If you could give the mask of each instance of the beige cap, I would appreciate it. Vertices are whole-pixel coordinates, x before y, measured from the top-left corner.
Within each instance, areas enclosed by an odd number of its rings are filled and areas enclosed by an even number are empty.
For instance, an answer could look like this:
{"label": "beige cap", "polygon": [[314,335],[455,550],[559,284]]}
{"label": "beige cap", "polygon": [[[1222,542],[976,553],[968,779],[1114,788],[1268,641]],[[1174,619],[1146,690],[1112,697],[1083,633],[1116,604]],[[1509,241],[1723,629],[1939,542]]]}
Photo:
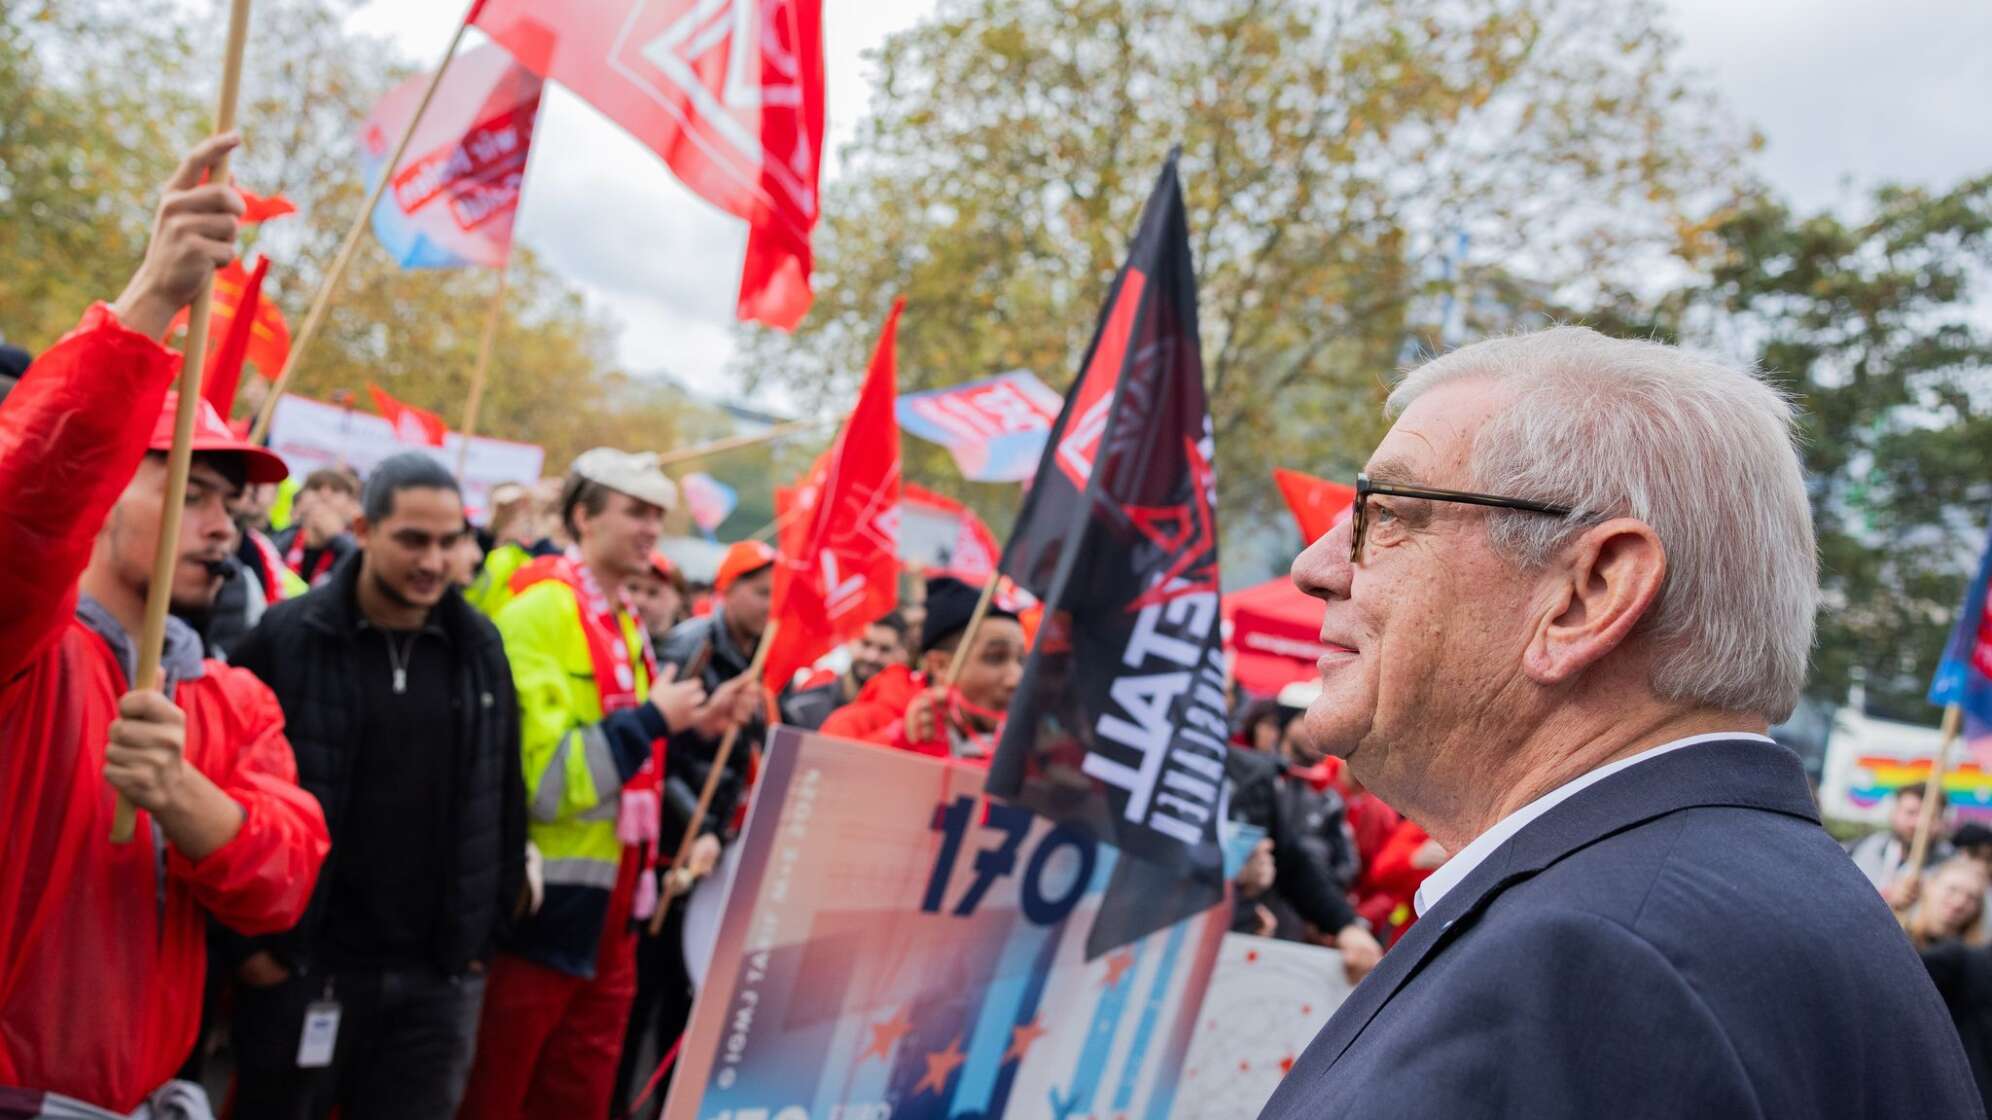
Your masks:
{"label": "beige cap", "polygon": [[584,452],[572,463],[572,472],[588,480],[669,511],[676,506],[678,488],[658,464],[655,453],[624,452],[613,448],[601,447]]}

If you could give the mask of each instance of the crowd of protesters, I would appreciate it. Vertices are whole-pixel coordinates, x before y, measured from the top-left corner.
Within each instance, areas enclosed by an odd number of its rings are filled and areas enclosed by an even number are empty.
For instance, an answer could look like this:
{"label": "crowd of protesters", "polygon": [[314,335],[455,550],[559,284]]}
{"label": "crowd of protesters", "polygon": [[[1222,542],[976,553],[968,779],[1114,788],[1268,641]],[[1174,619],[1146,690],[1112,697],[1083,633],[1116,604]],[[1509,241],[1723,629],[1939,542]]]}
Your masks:
{"label": "crowd of protesters", "polygon": [[[81,310],[80,326],[37,360],[0,348],[0,738],[0,1117],[210,1116],[199,1082],[215,1043],[231,1054],[223,1111],[241,1117],[606,1117],[658,1110],[695,993],[684,899],[707,887],[741,830],[767,725],[777,721],[891,749],[986,766],[1023,673],[1035,618],[999,598],[975,624],[981,590],[947,575],[776,695],[748,677],[770,618],[776,553],[753,540],[730,546],[710,583],[694,586],[658,546],[678,491],[651,455],[598,447],[560,477],[497,487],[484,511],[468,511],[458,479],[426,453],[402,453],[361,474],[330,466],[289,485],[286,466],[203,405],[181,528],[160,682],[133,680],[176,411],[166,325],[232,250],[239,198],[204,175],[236,140],[220,136],[195,148],[168,186],[144,261],[118,300]],[[1233,817],[1256,837],[1235,878],[1233,930],[1334,947],[1353,983],[1417,920],[1419,886],[1450,854],[1305,742],[1297,693],[1240,705],[1228,767]],[[1985,935],[1992,829],[1941,827],[1923,867],[1909,866],[1922,793],[1899,794],[1888,828],[1853,845],[1850,856],[1897,909],[1954,1016],[1983,1084],[1992,1084],[1992,950]],[[109,842],[115,795],[141,811],[134,843]]]}

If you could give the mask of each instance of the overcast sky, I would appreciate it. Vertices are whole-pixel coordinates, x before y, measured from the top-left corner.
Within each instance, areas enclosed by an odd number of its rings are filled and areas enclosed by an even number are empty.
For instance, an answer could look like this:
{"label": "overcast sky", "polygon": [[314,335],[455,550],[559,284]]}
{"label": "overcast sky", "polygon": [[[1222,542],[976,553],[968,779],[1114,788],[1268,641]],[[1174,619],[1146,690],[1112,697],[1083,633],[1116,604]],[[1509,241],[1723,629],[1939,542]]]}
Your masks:
{"label": "overcast sky", "polygon": [[[1737,112],[1769,139],[1759,169],[1782,193],[1809,209],[1848,201],[1866,184],[1890,179],[1940,185],[1992,168],[1992,0],[1668,0],[1688,66],[1701,71]],[[635,372],[664,370],[712,395],[726,395],[734,329],[732,314],[746,227],[682,189],[659,160],[566,91],[549,87],[517,233],[620,323],[618,351],[623,366]],[[870,74],[860,55],[933,9],[932,0],[823,0],[830,142],[824,173],[834,179],[837,147],[850,139],[870,97]],[[375,0],[354,17],[355,28],[390,35],[414,58],[432,65],[449,38],[461,6]],[[1055,385],[1067,380],[1059,371],[1040,371]]]}

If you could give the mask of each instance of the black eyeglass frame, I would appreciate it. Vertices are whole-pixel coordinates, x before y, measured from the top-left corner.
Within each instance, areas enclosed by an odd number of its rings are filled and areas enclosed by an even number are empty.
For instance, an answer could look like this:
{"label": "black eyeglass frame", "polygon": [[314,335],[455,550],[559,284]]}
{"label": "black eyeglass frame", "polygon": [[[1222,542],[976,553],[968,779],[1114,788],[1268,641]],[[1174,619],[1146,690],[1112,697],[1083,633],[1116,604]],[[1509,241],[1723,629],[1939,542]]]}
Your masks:
{"label": "black eyeglass frame", "polygon": [[1466,504],[1566,517],[1575,512],[1571,507],[1525,499],[1427,487],[1373,482],[1366,473],[1358,473],[1356,483],[1356,495],[1352,512],[1352,540],[1350,558],[1352,565],[1360,562],[1367,531],[1367,505],[1370,495],[1378,495]]}

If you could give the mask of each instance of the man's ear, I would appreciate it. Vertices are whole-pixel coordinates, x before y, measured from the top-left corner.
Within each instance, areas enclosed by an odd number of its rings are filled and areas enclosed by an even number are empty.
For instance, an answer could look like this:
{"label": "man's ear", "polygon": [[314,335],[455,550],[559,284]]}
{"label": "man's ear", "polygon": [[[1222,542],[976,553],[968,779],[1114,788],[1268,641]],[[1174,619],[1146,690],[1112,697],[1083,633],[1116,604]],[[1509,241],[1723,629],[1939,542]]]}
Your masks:
{"label": "man's ear", "polygon": [[1524,671],[1539,684],[1551,685],[1570,680],[1624,644],[1655,605],[1665,582],[1667,563],[1664,547],[1653,528],[1634,518],[1616,518],[1589,529],[1564,548],[1549,567],[1549,595],[1524,654]]}
{"label": "man's ear", "polygon": [[360,515],[353,520],[351,526],[351,532],[358,546],[363,549],[368,546],[372,527],[364,515]]}

